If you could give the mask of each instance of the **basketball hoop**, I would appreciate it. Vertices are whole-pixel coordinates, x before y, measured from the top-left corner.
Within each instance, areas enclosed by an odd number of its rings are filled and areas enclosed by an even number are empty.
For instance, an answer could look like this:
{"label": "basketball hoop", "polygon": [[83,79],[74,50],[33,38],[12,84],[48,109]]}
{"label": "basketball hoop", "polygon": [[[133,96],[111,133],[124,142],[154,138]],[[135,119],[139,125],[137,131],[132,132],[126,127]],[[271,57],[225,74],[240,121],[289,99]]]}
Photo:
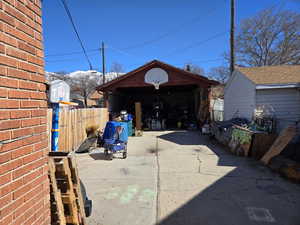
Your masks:
{"label": "basketball hoop", "polygon": [[154,89],[159,90],[160,83],[158,82],[152,82],[152,85],[156,88]]}
{"label": "basketball hoop", "polygon": [[150,69],[145,75],[145,83],[151,84],[156,88],[154,89],[159,90],[159,86],[164,83],[167,83],[168,81],[168,75],[166,71],[160,68],[152,68],[154,69]]}

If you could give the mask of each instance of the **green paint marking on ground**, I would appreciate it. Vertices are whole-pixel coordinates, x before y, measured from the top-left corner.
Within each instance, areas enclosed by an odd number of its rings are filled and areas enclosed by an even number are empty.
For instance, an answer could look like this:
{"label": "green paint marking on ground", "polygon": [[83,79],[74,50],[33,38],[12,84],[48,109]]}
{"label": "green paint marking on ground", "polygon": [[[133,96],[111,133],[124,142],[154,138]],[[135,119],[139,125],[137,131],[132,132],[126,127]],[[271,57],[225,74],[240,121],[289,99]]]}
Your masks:
{"label": "green paint marking on ground", "polygon": [[127,191],[123,194],[122,195],[120,199],[120,203],[123,204],[129,204],[134,197],[138,191],[139,187],[136,185],[130,185],[129,187],[128,185]]}
{"label": "green paint marking on ground", "polygon": [[105,199],[110,200],[116,199],[118,197],[121,190],[119,187],[114,188],[110,189],[108,193],[105,197]]}
{"label": "green paint marking on ground", "polygon": [[153,190],[149,189],[144,189],[142,192],[142,193],[139,198],[139,201],[142,202],[149,202],[153,200],[155,196],[155,192]]}

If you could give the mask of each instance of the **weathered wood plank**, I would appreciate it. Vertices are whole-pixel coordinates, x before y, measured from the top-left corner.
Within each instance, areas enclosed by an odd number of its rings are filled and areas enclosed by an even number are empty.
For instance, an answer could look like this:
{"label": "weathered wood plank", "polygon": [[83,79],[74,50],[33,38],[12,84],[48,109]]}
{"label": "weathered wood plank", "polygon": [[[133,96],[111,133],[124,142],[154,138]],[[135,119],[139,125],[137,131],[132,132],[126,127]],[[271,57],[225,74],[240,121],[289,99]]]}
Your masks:
{"label": "weathered wood plank", "polygon": [[[53,195],[53,200],[51,201],[51,205],[53,205],[56,210],[57,211],[52,212],[51,219],[51,223],[53,224],[66,225],[65,215],[64,214],[64,209],[61,194],[60,190],[58,189],[55,174],[55,167],[54,163],[53,158],[49,158],[49,171],[50,185],[51,195]],[[55,219],[53,214],[56,214],[57,218],[56,220],[56,217]]]}
{"label": "weathered wood plank", "polygon": [[141,131],[142,129],[142,113],[141,104],[140,102],[136,102],[135,105],[135,110],[136,122],[135,127],[136,125],[136,130]]}
{"label": "weathered wood plank", "polygon": [[292,126],[289,126],[282,131],[273,144],[267,153],[263,156],[261,160],[264,164],[268,164],[271,159],[275,156],[280,154],[281,152],[293,138],[296,134],[296,127]]}

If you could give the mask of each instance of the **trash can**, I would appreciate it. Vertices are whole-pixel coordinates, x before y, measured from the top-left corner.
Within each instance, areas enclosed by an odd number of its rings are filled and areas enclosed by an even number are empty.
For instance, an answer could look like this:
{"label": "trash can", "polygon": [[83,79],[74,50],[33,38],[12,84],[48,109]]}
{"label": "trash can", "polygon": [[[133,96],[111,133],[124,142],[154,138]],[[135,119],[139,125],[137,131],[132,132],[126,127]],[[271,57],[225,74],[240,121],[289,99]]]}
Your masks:
{"label": "trash can", "polygon": [[113,139],[116,132],[116,128],[117,126],[121,126],[123,128],[124,132],[122,132],[120,138],[119,136],[120,141],[126,142],[127,144],[128,138],[128,128],[127,123],[123,122],[108,121],[106,125],[103,136],[103,140],[108,139]]}
{"label": "trash can", "polygon": [[128,136],[133,136],[133,124],[132,120],[128,120],[130,121],[125,121],[127,122],[128,132]]}
{"label": "trash can", "polygon": [[128,136],[133,136],[133,118],[131,114],[128,114],[126,117],[127,120],[121,121],[125,123],[126,123]]}

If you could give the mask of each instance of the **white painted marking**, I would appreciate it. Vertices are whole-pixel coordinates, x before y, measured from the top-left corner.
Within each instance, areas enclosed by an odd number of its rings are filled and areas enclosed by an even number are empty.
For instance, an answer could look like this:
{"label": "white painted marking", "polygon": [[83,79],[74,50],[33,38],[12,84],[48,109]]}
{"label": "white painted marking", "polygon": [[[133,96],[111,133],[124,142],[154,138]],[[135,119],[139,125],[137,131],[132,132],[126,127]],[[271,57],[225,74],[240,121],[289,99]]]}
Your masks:
{"label": "white painted marking", "polygon": [[129,187],[128,185],[127,192],[123,193],[120,199],[120,203],[123,204],[129,204],[134,197],[138,191],[139,190],[139,186],[137,185],[130,185]]}
{"label": "white painted marking", "polygon": [[246,209],[250,220],[261,222],[267,222],[274,223],[276,221],[274,217],[271,214],[269,210],[265,208],[247,207]]}
{"label": "white painted marking", "polygon": [[141,202],[147,202],[145,203],[152,202],[152,200],[154,200],[155,195],[154,191],[153,191],[150,189],[144,189],[141,195],[140,195],[138,200]]}

